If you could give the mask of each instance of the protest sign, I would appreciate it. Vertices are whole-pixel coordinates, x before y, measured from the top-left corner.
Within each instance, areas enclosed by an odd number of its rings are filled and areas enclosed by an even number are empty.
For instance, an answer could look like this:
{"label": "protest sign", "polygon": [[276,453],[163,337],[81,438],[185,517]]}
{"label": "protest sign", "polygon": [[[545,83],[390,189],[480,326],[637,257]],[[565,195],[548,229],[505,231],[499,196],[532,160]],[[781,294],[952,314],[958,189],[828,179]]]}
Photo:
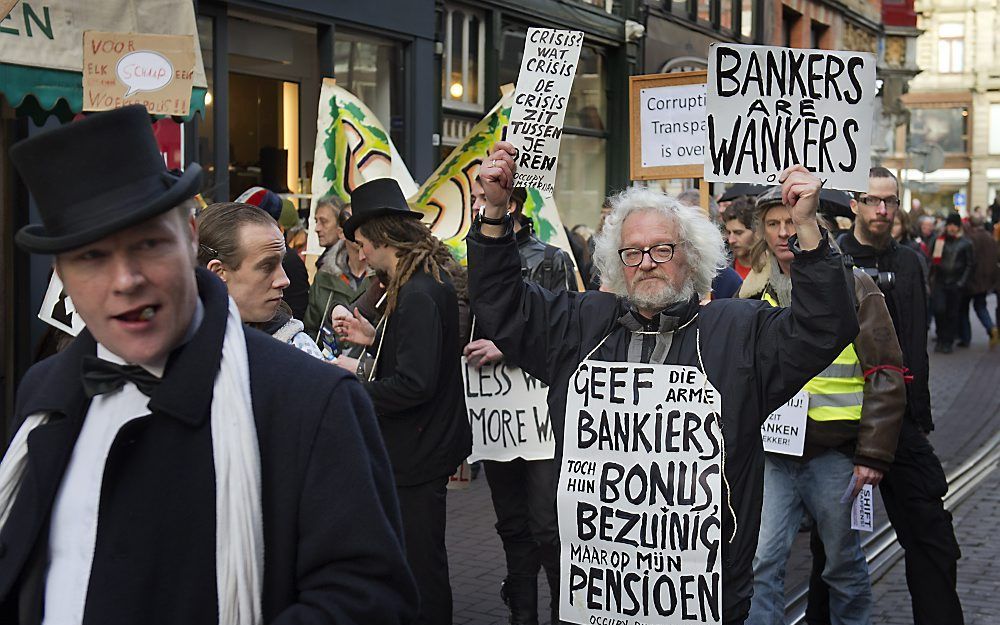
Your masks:
{"label": "protest sign", "polygon": [[699,178],[703,176],[706,139],[706,71],[695,71],[630,77],[630,148],[631,180],[682,178]]}
{"label": "protest sign", "polygon": [[77,312],[70,297],[65,293],[63,284],[57,273],[53,271],[37,317],[44,322],[56,328],[73,336],[77,336],[85,326],[84,321]]}
{"label": "protest sign", "polygon": [[876,91],[874,54],[859,52],[812,50],[716,43],[710,46],[707,97],[707,122],[708,148],[705,158],[704,178],[709,181],[775,184],[781,171],[793,164],[801,164],[825,181],[825,187],[853,191],[866,190],[871,159],[870,150]]}
{"label": "protest sign", "polygon": [[578,63],[584,37],[583,32],[536,28],[528,28],[507,136],[507,140],[518,150],[516,158],[517,165],[514,186],[538,189],[544,197],[553,197],[560,141],[567,106]]}
{"label": "protest sign", "polygon": [[85,31],[83,41],[83,111],[108,110],[134,104],[143,104],[151,114],[185,116],[189,114],[196,61],[194,36],[188,35],[163,35]]}
{"label": "protest sign", "polygon": [[803,452],[808,413],[809,395],[807,391],[802,390],[771,414],[761,427],[764,451],[768,452],[796,456],[802,456]]}
{"label": "protest sign", "polygon": [[873,487],[869,484],[865,484],[855,499],[852,506],[851,517],[852,522],[851,529],[869,532],[873,532],[874,516]]}
{"label": "protest sign", "polygon": [[561,544],[560,620],[576,623],[621,623],[629,625],[670,625],[684,622],[721,623],[721,562],[723,493],[721,482],[721,400],[717,391],[697,368],[684,366],[601,362],[588,360],[581,364],[569,384],[557,505]]}
{"label": "protest sign", "polygon": [[553,459],[555,450],[555,443],[547,405],[547,387],[522,369],[502,362],[485,365],[478,369],[462,358],[466,402],[473,438],[472,454],[469,458],[469,463],[481,460],[508,461],[517,458],[528,460]]}
{"label": "protest sign", "polygon": [[317,118],[317,135],[315,144],[313,174],[311,186],[313,201],[309,219],[307,254],[321,254],[323,250],[315,233],[315,200],[326,195],[333,195],[349,203],[354,189],[369,180],[380,178],[394,178],[406,197],[417,193],[417,185],[379,119],[358,97],[339,86],[333,78],[324,78],[321,86]]}

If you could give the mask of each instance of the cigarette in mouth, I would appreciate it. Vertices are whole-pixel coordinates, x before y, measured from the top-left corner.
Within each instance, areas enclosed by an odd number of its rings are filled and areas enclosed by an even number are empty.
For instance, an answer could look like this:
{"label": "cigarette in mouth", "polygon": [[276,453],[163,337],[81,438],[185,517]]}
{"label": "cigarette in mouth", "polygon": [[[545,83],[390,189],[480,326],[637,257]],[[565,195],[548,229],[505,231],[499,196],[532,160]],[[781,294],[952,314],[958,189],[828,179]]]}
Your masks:
{"label": "cigarette in mouth", "polygon": [[147,307],[143,309],[139,316],[139,320],[146,321],[150,320],[155,316],[155,311],[153,307]]}

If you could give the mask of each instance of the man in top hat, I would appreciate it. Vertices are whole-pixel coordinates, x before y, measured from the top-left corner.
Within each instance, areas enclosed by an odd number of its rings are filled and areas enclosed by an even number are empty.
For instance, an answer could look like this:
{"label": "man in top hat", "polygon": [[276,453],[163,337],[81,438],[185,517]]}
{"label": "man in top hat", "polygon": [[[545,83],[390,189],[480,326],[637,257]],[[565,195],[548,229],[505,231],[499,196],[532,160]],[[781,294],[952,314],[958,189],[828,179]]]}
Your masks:
{"label": "man in top hat", "polygon": [[[397,183],[391,179],[375,179],[356,188],[352,194],[352,216],[344,224],[344,237],[360,245],[362,257],[376,272],[387,293],[378,308],[382,318],[373,326],[339,306],[334,311],[334,330],[353,344],[366,344],[375,360],[366,377],[365,387],[373,401],[392,465],[403,521],[407,557],[419,587],[421,607],[417,624],[444,625],[452,623],[452,606],[445,541],[446,487],[449,478],[471,451],[471,429],[466,416],[460,362],[461,351],[458,300],[464,289],[463,274],[447,248],[420,221],[421,214],[410,210]],[[343,356],[337,363],[354,369],[356,362]]]}
{"label": "man in top hat", "polygon": [[[194,163],[179,177],[166,172],[144,107],[134,106],[92,116],[13,146],[10,157],[39,206],[43,222],[24,227],[16,242],[29,252],[55,255],[55,268],[87,327],[67,349],[31,368],[20,385],[15,413],[20,426],[0,466],[0,622],[20,625],[137,623],[160,624],[408,623],[416,604],[415,588],[404,561],[399,516],[385,454],[369,401],[354,378],[244,325],[222,282],[205,269],[195,269],[196,238],[189,200],[200,185],[200,168]],[[298,393],[271,374],[277,369],[311,382],[312,393]]]}

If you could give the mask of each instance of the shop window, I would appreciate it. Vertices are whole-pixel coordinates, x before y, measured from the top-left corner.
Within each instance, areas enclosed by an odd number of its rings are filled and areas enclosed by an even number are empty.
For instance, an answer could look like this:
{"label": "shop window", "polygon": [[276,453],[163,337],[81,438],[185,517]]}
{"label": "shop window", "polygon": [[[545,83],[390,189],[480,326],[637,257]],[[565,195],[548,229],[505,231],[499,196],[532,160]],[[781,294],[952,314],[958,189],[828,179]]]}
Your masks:
{"label": "shop window", "polygon": [[606,166],[607,140],[603,138],[565,133],[562,138],[556,183],[555,200],[564,225],[571,229],[580,223],[596,229],[599,221],[600,209],[606,193]]}
{"label": "shop window", "polygon": [[938,70],[942,73],[961,73],[964,68],[964,23],[944,23],[939,25],[938,34]]}
{"label": "shop window", "polygon": [[597,7],[609,13],[613,13],[614,3],[612,0],[578,0],[582,3]]}
{"label": "shop window", "polygon": [[926,148],[936,144],[946,153],[968,153],[968,109],[963,107],[943,108],[912,109],[910,114],[909,137],[909,150]]}
{"label": "shop window", "polygon": [[741,0],[740,11],[740,35],[745,40],[752,41],[754,33],[755,7],[755,0]]}
{"label": "shop window", "polygon": [[483,108],[483,91],[485,47],[485,21],[482,15],[469,9],[445,7],[443,33],[445,37],[442,73],[442,98],[444,106],[455,109],[467,109],[481,112]]}
{"label": "shop window", "polygon": [[734,0],[721,0],[720,5],[720,11],[719,26],[722,30],[731,32],[733,29],[733,14]]}
{"label": "shop window", "polygon": [[334,70],[337,84],[345,88],[367,105],[390,134],[391,139],[400,153],[405,153],[404,94],[402,86],[403,68],[403,50],[400,44],[355,35],[338,30],[334,47]]}
{"label": "shop window", "polygon": [[675,15],[681,16],[690,20],[691,8],[689,0],[670,0],[670,11]]}
{"label": "shop window", "polygon": [[697,18],[698,22],[711,23],[711,8],[712,0],[696,0],[697,14]]}
{"label": "shop window", "polygon": [[824,38],[829,28],[827,25],[816,21],[811,21],[810,26],[810,47],[813,49],[820,49],[824,48],[823,41],[824,43]]}
{"label": "shop window", "polygon": [[229,83],[230,95],[230,195],[235,197],[252,186],[260,185],[279,193],[295,192],[299,155],[298,132],[298,84],[272,78],[230,72]]}
{"label": "shop window", "polygon": [[1000,154],[1000,104],[990,104],[989,131],[989,154]]}
{"label": "shop window", "polygon": [[782,41],[784,47],[793,47],[797,48],[801,47],[800,43],[797,36],[797,29],[802,16],[801,14],[786,7],[782,8]]}

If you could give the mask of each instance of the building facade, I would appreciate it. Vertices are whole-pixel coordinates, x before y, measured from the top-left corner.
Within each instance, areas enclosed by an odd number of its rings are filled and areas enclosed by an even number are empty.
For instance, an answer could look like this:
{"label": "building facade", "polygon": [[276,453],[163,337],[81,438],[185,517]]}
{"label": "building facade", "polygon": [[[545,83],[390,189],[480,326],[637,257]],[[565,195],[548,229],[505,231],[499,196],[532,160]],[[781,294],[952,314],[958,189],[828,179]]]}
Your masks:
{"label": "building facade", "polygon": [[1000,189],[1000,25],[1000,10],[993,0],[923,0],[915,3],[916,25],[921,33],[917,41],[917,63],[922,71],[912,80],[910,92],[901,98],[910,110],[909,124],[897,133],[892,163],[908,182],[907,204],[931,212],[945,212],[956,208],[964,214],[976,206],[984,207],[993,201]]}

